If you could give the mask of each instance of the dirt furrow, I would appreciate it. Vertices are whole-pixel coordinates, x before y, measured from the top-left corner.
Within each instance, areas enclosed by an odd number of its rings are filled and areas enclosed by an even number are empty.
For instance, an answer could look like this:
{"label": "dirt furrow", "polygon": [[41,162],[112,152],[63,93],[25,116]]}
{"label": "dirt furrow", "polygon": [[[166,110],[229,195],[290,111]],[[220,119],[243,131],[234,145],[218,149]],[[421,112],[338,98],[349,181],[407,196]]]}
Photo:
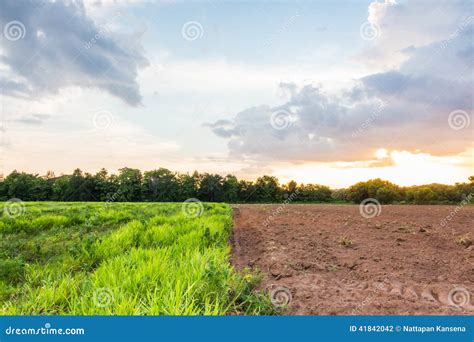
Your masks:
{"label": "dirt furrow", "polygon": [[382,206],[378,216],[367,218],[361,215],[357,205],[238,205],[234,207],[234,229],[232,239],[232,261],[235,268],[240,270],[246,267],[262,272],[264,276],[262,287],[270,291],[275,288],[287,288],[292,298],[287,314],[358,314],[474,314],[474,246],[470,242],[474,237],[474,206],[466,206],[457,212],[447,225],[441,225],[441,220],[454,211],[456,206],[426,206],[392,205]]}

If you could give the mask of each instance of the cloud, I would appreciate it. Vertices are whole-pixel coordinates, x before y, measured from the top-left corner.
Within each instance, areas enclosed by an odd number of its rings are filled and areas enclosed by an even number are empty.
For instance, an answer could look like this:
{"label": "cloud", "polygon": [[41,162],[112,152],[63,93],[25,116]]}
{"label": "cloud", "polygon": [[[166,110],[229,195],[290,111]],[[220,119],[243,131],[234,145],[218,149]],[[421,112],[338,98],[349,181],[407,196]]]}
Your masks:
{"label": "cloud", "polygon": [[369,5],[368,12],[368,22],[378,28],[378,36],[374,44],[363,51],[357,60],[373,67],[395,67],[401,62],[407,59],[406,48],[425,46],[448,38],[458,29],[460,25],[472,12],[472,2],[468,0],[438,1],[428,2],[422,0],[399,3],[393,0],[387,0],[383,2],[374,2]]}
{"label": "cloud", "polygon": [[[5,0],[0,3],[0,24],[4,33],[1,39],[2,48],[0,58],[0,62],[8,67],[4,71],[7,79],[0,84],[3,95],[34,98],[49,94],[57,94],[60,89],[70,86],[101,89],[121,99],[130,105],[135,106],[139,105],[142,99],[136,78],[139,69],[148,63],[137,41],[131,41],[112,32],[111,27],[114,21],[118,20],[123,13],[119,12],[109,18],[109,23],[99,26],[88,16],[82,1],[53,2],[45,1],[31,2],[25,1]],[[16,23],[16,31],[6,29],[14,26],[12,22]],[[14,36],[19,32],[21,36]]]}
{"label": "cloud", "polygon": [[28,92],[28,87],[24,84],[10,80],[7,80],[4,79],[0,80],[0,93],[4,95],[8,95],[13,96],[20,97]]}
{"label": "cloud", "polygon": [[222,119],[212,123],[205,123],[204,126],[206,127],[210,127],[213,131],[217,135],[222,137],[229,138],[234,134],[234,130],[232,127],[232,122],[229,120]]}
{"label": "cloud", "polygon": [[47,114],[33,114],[29,115],[25,115],[13,121],[29,125],[40,125],[44,123],[44,121],[45,121],[51,118],[51,115]]}
{"label": "cloud", "polygon": [[[289,100],[279,106],[260,105],[246,109],[238,113],[230,121],[217,121],[208,125],[215,134],[227,139],[230,155],[284,161],[346,161],[371,160],[375,151],[380,148],[429,153],[435,155],[447,155],[460,153],[472,146],[473,135],[472,122],[473,80],[471,76],[474,53],[474,43],[472,39],[474,20],[466,14],[466,2],[449,2],[445,11],[449,25],[444,22],[437,27],[435,17],[431,14],[425,16],[426,2],[410,5],[387,2],[370,5],[369,21],[376,23],[381,27],[383,40],[375,43],[374,50],[391,47],[389,52],[403,51],[404,57],[396,65],[358,79],[350,88],[327,94],[323,86],[287,84],[279,84],[290,96]],[[469,124],[461,129],[453,129],[449,124],[449,114],[457,110],[463,111]],[[399,35],[405,30],[399,26],[406,20],[409,28],[413,33],[404,37],[402,46]],[[380,61],[383,66],[394,62],[389,53],[386,57],[391,63]],[[378,58],[384,59],[385,53],[378,53]],[[444,8],[438,8],[438,17]]]}

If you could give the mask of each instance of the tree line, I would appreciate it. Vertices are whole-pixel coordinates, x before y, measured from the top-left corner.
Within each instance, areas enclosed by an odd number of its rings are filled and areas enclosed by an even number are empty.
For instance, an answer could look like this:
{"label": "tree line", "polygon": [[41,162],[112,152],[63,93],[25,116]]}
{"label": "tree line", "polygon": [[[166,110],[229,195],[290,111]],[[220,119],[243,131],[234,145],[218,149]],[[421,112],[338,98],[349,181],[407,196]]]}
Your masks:
{"label": "tree line", "polygon": [[469,177],[469,182],[452,185],[437,184],[403,187],[382,179],[375,179],[355,184],[345,189],[332,190],[327,186],[315,184],[297,184],[294,180],[282,185],[276,177],[265,175],[253,181],[241,180],[231,174],[224,176],[207,173],[177,173],[164,168],[143,172],[137,169],[124,167],[116,174],[109,174],[107,170],[102,169],[94,175],[77,169],[70,175],[55,176],[50,170],[45,176],[14,171],[0,181],[0,200],[5,201],[15,197],[24,201],[102,201],[133,202],[137,201],[164,202],[180,202],[192,198],[210,202],[251,203],[277,203],[290,199],[295,202],[351,202],[358,203],[367,198],[376,198],[381,204],[396,203],[413,203],[417,204],[440,203],[458,203],[467,199],[472,201],[474,190],[474,176]]}

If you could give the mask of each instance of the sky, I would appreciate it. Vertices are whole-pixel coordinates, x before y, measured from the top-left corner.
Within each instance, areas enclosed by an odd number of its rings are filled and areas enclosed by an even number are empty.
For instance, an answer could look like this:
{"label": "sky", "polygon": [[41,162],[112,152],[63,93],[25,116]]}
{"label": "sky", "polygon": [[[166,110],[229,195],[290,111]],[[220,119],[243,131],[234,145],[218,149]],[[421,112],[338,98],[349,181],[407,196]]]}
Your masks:
{"label": "sky", "polygon": [[76,168],[93,173],[104,167],[113,173],[124,166],[148,170],[164,167],[181,172],[197,171],[236,175],[249,181],[265,174],[277,176],[281,180],[324,184],[336,188],[379,177],[402,185],[463,182],[474,173],[473,72],[474,50],[474,5],[472,1],[322,1],[65,1],[5,0],[0,2],[0,81],[1,103],[0,130],[0,170],[4,175],[16,170],[44,175],[50,169],[57,174],[70,173]]}

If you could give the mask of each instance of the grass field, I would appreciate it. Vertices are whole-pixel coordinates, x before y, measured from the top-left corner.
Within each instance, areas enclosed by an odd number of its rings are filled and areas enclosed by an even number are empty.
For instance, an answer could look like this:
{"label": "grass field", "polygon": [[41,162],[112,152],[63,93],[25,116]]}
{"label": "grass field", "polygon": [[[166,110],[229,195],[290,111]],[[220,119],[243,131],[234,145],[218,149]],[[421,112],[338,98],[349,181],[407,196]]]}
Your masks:
{"label": "grass field", "polygon": [[272,307],[268,296],[253,291],[258,279],[249,273],[237,274],[229,264],[229,237],[232,223],[231,208],[224,204],[188,203],[78,203],[29,202],[14,208],[5,207],[0,223],[0,292],[1,314],[97,314],[166,315],[265,314],[272,313]]}

